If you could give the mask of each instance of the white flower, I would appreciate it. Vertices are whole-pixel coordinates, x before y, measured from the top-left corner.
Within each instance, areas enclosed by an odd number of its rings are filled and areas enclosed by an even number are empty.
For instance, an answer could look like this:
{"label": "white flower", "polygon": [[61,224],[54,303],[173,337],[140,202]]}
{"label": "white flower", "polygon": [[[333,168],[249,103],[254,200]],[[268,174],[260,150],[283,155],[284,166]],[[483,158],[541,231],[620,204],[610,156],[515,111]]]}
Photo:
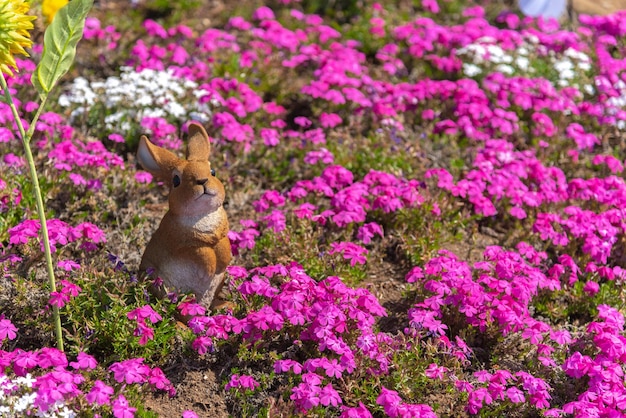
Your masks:
{"label": "white flower", "polygon": [[473,77],[477,75],[482,73],[482,72],[481,68],[474,64],[467,63],[463,63],[463,73],[468,77]]}

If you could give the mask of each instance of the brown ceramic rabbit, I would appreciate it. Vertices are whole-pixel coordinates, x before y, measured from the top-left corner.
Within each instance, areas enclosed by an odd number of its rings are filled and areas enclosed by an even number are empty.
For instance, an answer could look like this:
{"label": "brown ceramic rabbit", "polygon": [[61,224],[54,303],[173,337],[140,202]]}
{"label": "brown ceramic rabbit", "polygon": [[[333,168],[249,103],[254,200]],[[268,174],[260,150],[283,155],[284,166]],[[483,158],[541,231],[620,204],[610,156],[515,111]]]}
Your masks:
{"label": "brown ceramic rabbit", "polygon": [[142,271],[154,269],[154,274],[162,279],[166,289],[194,293],[197,301],[208,308],[216,305],[216,298],[223,284],[224,272],[232,257],[230,244],[227,234],[229,230],[227,215],[223,207],[225,196],[224,186],[217,178],[209,163],[210,147],[208,135],[202,125],[192,122],[189,126],[189,136],[186,160],[180,159],[173,153],[151,143],[145,135],[141,137],[137,154],[138,161],[145,170],[168,182],[170,187],[169,208],[147,246],[143,255],[140,267]]}

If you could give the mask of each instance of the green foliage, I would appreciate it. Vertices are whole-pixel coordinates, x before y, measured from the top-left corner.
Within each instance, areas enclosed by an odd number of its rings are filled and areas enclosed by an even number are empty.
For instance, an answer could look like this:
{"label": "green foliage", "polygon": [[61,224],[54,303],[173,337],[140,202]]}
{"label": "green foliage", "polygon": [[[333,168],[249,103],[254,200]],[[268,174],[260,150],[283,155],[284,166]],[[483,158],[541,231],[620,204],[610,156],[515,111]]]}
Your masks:
{"label": "green foliage", "polygon": [[[66,331],[65,337],[74,350],[87,350],[92,354],[109,362],[138,357],[144,358],[152,364],[162,364],[181,352],[176,350],[177,345],[182,350],[184,344],[180,338],[190,337],[190,331],[177,325],[175,318],[176,305],[166,300],[155,299],[148,291],[148,282],[140,281],[130,274],[110,268],[104,271],[86,271],[70,280],[82,288],[82,292],[74,298],[62,309],[63,319],[63,327]],[[150,340],[144,345],[140,345],[138,336],[134,335],[135,323],[127,318],[129,312],[149,303],[163,319],[152,326],[154,330],[154,339]]]}
{"label": "green foliage", "polygon": [[44,49],[41,60],[32,76],[32,83],[42,97],[48,94],[57,82],[70,68],[74,60],[77,45],[83,34],[85,19],[93,4],[93,0],[75,0],[70,2],[57,13],[56,17],[45,32],[44,39]]}
{"label": "green foliage", "polygon": [[361,0],[303,0],[302,5],[304,10],[308,13],[317,14],[328,17],[341,22],[346,22],[360,13],[362,9]]}
{"label": "green foliage", "polygon": [[196,12],[200,7],[202,1],[196,0],[181,0],[177,1],[161,0],[147,0],[143,6],[148,17],[153,18],[164,18],[168,24],[177,24],[185,14]]}

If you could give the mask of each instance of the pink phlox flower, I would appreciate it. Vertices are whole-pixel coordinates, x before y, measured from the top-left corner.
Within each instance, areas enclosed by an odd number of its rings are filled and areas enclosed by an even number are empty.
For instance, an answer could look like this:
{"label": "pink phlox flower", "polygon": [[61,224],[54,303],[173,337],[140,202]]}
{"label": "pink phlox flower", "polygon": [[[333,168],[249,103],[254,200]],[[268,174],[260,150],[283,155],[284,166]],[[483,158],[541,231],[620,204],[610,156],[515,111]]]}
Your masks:
{"label": "pink phlox flower", "polygon": [[285,360],[277,360],[274,364],[274,371],[277,373],[283,373],[291,371],[295,374],[301,374],[303,370],[303,366],[299,362],[292,360],[287,359]]}
{"label": "pink phlox flower", "polygon": [[197,414],[194,412],[190,410],[184,410],[182,414],[182,418],[199,418]]}
{"label": "pink phlox flower", "polygon": [[580,124],[576,123],[572,123],[566,127],[566,132],[567,136],[575,141],[578,147],[578,150],[591,150],[596,145],[600,144],[600,141],[595,134],[590,133],[586,133],[584,129]]}
{"label": "pink phlox flower", "polygon": [[509,387],[506,391],[506,397],[512,402],[518,404],[516,403],[521,403],[525,402],[525,397],[522,391],[516,387],[512,386],[513,387]]}
{"label": "pink phlox flower", "polygon": [[239,232],[231,230],[228,233],[228,238],[230,239],[233,252],[235,255],[239,254],[239,249],[253,249],[256,243],[254,238],[259,237],[260,233],[256,228],[247,228]]}
{"label": "pink phlox flower", "polygon": [[244,337],[248,335],[252,332],[254,328],[248,317],[242,319],[238,319],[234,317],[231,317],[231,322],[232,332],[236,334],[244,334]]}
{"label": "pink phlox flower", "polygon": [[334,165],[335,166],[330,166],[325,169],[322,174],[321,177],[326,183],[329,186],[336,189],[340,189],[345,187],[353,183],[354,179],[352,172],[342,166]]}
{"label": "pink phlox flower", "polygon": [[326,144],[326,135],[324,131],[320,128],[316,128],[308,130],[303,133],[302,138],[307,141],[314,145]]}
{"label": "pink phlox flower", "polygon": [[342,118],[338,115],[334,113],[327,113],[323,112],[320,116],[319,118],[321,126],[325,128],[333,128],[342,123]]}
{"label": "pink phlox flower", "polygon": [[449,371],[449,369],[445,367],[441,366],[439,366],[435,363],[431,363],[425,371],[425,375],[430,378],[433,379],[443,380],[445,376]]}
{"label": "pink phlox flower", "polygon": [[179,45],[173,45],[172,50],[171,57],[171,61],[177,64],[182,66],[185,65],[190,56],[190,55],[185,48]]}
{"label": "pink phlox flower", "polygon": [[344,407],[340,416],[340,418],[372,418],[372,415],[363,403],[359,401],[359,406],[350,408]]}
{"label": "pink phlox flower", "polygon": [[[183,316],[200,316],[206,314],[206,308],[199,304],[194,301],[183,301],[177,307],[180,311]],[[233,275],[232,274],[229,270],[229,274]]]}
{"label": "pink phlox flower", "polygon": [[133,335],[140,337],[138,344],[142,345],[146,345],[148,341],[154,339],[154,329],[150,327],[147,323],[143,322],[146,320],[141,320],[137,322],[137,326],[134,331]]}
{"label": "pink phlox flower", "polygon": [[78,239],[83,239],[91,242],[97,244],[106,242],[106,236],[104,232],[94,224],[87,222],[85,222],[80,224],[73,228],[72,232],[72,236]]}
{"label": "pink phlox flower", "polygon": [[334,155],[330,151],[325,148],[319,148],[321,149],[308,152],[304,158],[304,162],[312,165],[317,164],[320,160],[324,164],[332,164],[334,161]]}
{"label": "pink phlox flower", "polygon": [[68,363],[65,353],[55,348],[47,347],[43,347],[38,354],[38,363],[41,368],[58,367],[67,367]]}
{"label": "pink phlox flower", "polygon": [[108,135],[108,139],[116,143],[124,143],[125,141],[124,137],[122,135],[115,133]]}
{"label": "pink phlox flower", "polygon": [[15,327],[9,319],[2,318],[0,321],[0,343],[7,339],[12,340],[16,338],[18,329]]}
{"label": "pink phlox flower", "polygon": [[343,255],[344,259],[349,260],[352,267],[356,266],[356,264],[364,264],[367,262],[367,258],[368,250],[358,245],[351,242],[331,242],[331,248],[328,252],[329,255],[339,253]]}
{"label": "pink phlox flower", "polygon": [[327,376],[331,378],[335,377],[340,379],[345,368],[339,363],[337,359],[333,359],[321,358],[320,366],[324,369]]}
{"label": "pink phlox flower", "polygon": [[232,17],[228,20],[227,27],[231,27],[242,31],[248,31],[252,28],[252,24],[244,19],[245,18],[238,16],[234,16],[236,17]]}
{"label": "pink phlox flower", "polygon": [[271,208],[280,207],[285,206],[285,198],[278,191],[274,190],[269,190],[264,192],[260,199],[252,203],[255,211],[260,212],[264,212]]}
{"label": "pink phlox flower", "polygon": [[226,270],[229,275],[236,280],[241,279],[242,279],[248,276],[248,272],[246,268],[242,267],[243,266],[229,265]]}
{"label": "pink phlox flower", "polygon": [[624,317],[620,311],[614,307],[604,304],[602,304],[597,306],[598,312],[598,318],[602,320],[606,321],[607,324],[612,326],[616,331],[623,331],[625,322]]}
{"label": "pink phlox flower", "polygon": [[61,288],[61,292],[69,296],[74,297],[78,296],[78,295],[82,290],[79,286],[66,280],[61,280],[59,281],[59,285]]}
{"label": "pink phlox flower", "polygon": [[96,404],[101,406],[104,405],[110,405],[110,398],[114,393],[114,389],[106,384],[99,380],[96,380],[93,387],[85,397],[88,402],[93,405]]}
{"label": "pink phlox flower", "polygon": [[268,228],[272,230],[275,233],[280,233],[286,229],[286,218],[284,212],[277,209],[272,211],[269,215],[264,216],[262,219],[266,224]]}
{"label": "pink phlox flower", "polygon": [[157,389],[165,391],[169,391],[173,389],[173,387],[161,369],[157,367],[155,367],[149,372],[148,383]]}
{"label": "pink phlox flower", "polygon": [[435,14],[439,13],[440,9],[438,4],[436,0],[423,0],[422,3],[422,7],[427,11]]}
{"label": "pink phlox flower", "polygon": [[256,9],[253,13],[252,18],[255,20],[271,20],[275,19],[275,17],[274,13],[269,7],[263,6]]}
{"label": "pink phlox flower", "polygon": [[247,317],[250,324],[260,330],[265,331],[270,329],[276,331],[282,329],[284,322],[283,317],[275,311],[269,306],[263,306],[259,311],[255,312],[250,312]]}
{"label": "pink phlox flower", "polygon": [[383,228],[379,224],[374,222],[369,222],[371,223],[366,223],[359,227],[357,234],[357,238],[365,244],[371,243],[372,239],[375,235],[379,235],[380,237],[384,237]]}
{"label": "pink phlox flower", "polygon": [[319,386],[321,384],[322,380],[320,376],[313,373],[306,373],[302,375],[302,383],[292,388],[292,393],[289,399],[293,400],[297,408],[303,412],[312,409],[320,404],[320,398],[321,390]]}
{"label": "pink phlox flower", "polygon": [[150,369],[147,365],[143,364],[144,358],[135,358],[126,360],[112,364],[108,369],[114,373],[114,378],[117,382],[130,384],[135,383],[145,383],[150,372]]}
{"label": "pink phlox flower", "polygon": [[72,260],[59,260],[57,264],[60,269],[70,272],[69,271],[77,270],[81,268],[80,264]]}
{"label": "pink phlox flower", "polygon": [[352,223],[358,223],[364,221],[366,218],[366,213],[364,209],[360,206],[356,206],[351,210],[342,210],[336,213],[332,216],[332,220],[338,227],[342,228]]}
{"label": "pink phlox flower", "polygon": [[319,394],[320,404],[324,406],[331,406],[335,407],[342,403],[342,400],[338,392],[333,388],[332,384],[329,383],[321,389]]}
{"label": "pink phlox flower", "polygon": [[247,375],[242,375],[234,374],[230,376],[230,381],[225,385],[225,390],[229,390],[233,388],[240,388],[253,391],[261,385],[251,376]]}
{"label": "pink phlox flower", "polygon": [[317,208],[316,206],[312,204],[307,202],[302,204],[295,209],[293,211],[297,218],[302,219],[312,219],[314,212]]}
{"label": "pink phlox flower", "polygon": [[[18,349],[12,352],[13,356],[12,358],[13,362],[13,372],[18,376],[26,376],[28,371],[34,368],[38,365],[38,358],[37,353]],[[0,369],[4,373],[4,368],[10,365],[11,359],[9,358],[5,358],[0,361]]]}
{"label": "pink phlox flower", "polygon": [[80,370],[95,369],[97,366],[97,362],[94,357],[83,352],[80,352],[77,356],[76,362],[70,362],[69,365],[75,369]]}
{"label": "pink phlox flower", "polygon": [[115,418],[133,418],[137,409],[130,406],[127,400],[123,395],[119,395],[113,403],[112,408],[113,414]]}
{"label": "pink phlox flower", "polygon": [[152,174],[148,172],[144,171],[137,171],[135,175],[135,180],[139,183],[145,184],[150,183],[152,182],[153,178]]}
{"label": "pink phlox flower", "polygon": [[424,273],[422,268],[418,266],[415,266],[409,271],[405,277],[405,280],[409,283],[414,283],[418,281],[419,280],[424,278]]}
{"label": "pink phlox flower", "polygon": [[204,355],[205,354],[213,347],[213,343],[210,337],[206,336],[198,336],[192,343],[192,348],[197,351],[200,355]]}
{"label": "pink phlox flower", "polygon": [[305,128],[307,128],[311,126],[312,122],[306,117],[302,116],[298,116],[294,118],[294,123],[299,126]]}
{"label": "pink phlox flower", "polygon": [[243,282],[238,288],[239,292],[244,295],[250,295],[255,294],[266,297],[270,298],[275,295],[280,291],[272,286],[267,278],[262,278],[258,275],[254,275],[250,281]]}
{"label": "pink phlox flower", "polygon": [[13,245],[17,245],[26,244],[30,238],[37,237],[40,227],[39,221],[35,220],[26,220],[13,227],[8,229],[9,239],[9,243]]}
{"label": "pink phlox flower", "polygon": [[277,146],[280,142],[280,137],[278,132],[276,129],[266,128],[262,128],[260,131],[260,136],[266,146],[271,147]]}
{"label": "pink phlox flower", "polygon": [[155,37],[159,37],[164,39],[168,38],[168,33],[160,24],[155,21],[150,19],[146,19],[143,23],[144,28],[149,36]]}
{"label": "pink phlox flower", "polygon": [[396,417],[400,416],[400,412],[402,400],[396,391],[390,390],[382,386],[380,395],[377,397],[376,402],[377,404],[382,406],[386,414],[390,417]]}
{"label": "pink phlox flower", "polygon": [[142,322],[147,319],[152,323],[155,323],[163,319],[150,305],[146,305],[134,309],[127,314],[128,319],[135,320]]}

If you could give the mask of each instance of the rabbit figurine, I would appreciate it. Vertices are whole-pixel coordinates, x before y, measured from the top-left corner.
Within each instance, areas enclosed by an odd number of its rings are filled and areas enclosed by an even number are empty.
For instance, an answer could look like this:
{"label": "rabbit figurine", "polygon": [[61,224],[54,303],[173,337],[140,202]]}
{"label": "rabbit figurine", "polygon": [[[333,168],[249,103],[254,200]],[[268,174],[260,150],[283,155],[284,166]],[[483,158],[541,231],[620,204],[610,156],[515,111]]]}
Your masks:
{"label": "rabbit figurine", "polygon": [[169,209],[145,249],[140,266],[141,271],[154,270],[154,274],[162,279],[166,288],[180,292],[194,292],[197,302],[208,308],[218,305],[216,298],[223,284],[224,272],[232,257],[230,242],[227,236],[229,225],[224,207],[225,189],[209,163],[210,149],[209,137],[203,126],[195,122],[190,122],[188,131],[189,135],[186,160],[180,159],[173,153],[150,142],[146,136],[141,137],[137,153],[138,160],[142,167],[155,176],[168,182],[170,187],[169,199]]}

